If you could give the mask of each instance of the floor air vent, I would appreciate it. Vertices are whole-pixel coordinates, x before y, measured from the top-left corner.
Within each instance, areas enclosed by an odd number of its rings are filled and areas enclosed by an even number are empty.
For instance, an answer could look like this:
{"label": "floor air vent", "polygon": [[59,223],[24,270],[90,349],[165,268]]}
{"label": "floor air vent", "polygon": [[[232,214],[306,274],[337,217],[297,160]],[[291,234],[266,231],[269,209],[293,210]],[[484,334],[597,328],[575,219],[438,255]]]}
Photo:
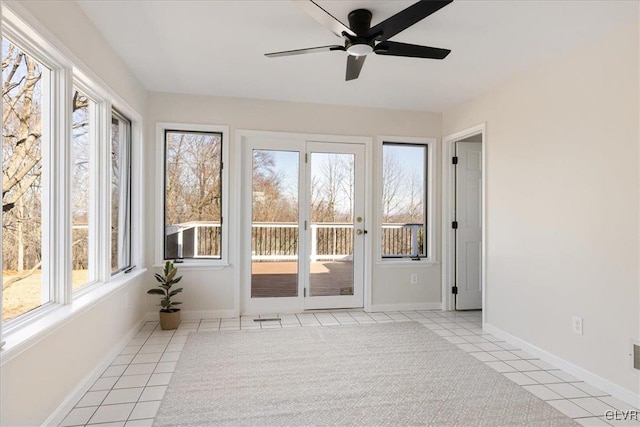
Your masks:
{"label": "floor air vent", "polygon": [[256,322],[262,322],[275,321],[279,321],[282,319],[278,318],[260,318],[258,319],[253,319],[255,323]]}

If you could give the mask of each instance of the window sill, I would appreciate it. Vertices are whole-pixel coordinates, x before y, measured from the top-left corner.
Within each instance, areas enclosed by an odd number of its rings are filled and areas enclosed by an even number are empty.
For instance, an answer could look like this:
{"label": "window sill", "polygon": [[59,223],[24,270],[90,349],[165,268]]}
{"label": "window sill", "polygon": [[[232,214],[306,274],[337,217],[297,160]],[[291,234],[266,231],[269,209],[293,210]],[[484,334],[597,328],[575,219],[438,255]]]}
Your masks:
{"label": "window sill", "polygon": [[424,267],[432,267],[440,264],[440,262],[435,260],[425,259],[415,260],[408,258],[410,259],[391,259],[381,260],[379,259],[376,263],[376,265],[386,267],[415,267],[419,266]]}
{"label": "window sill", "polygon": [[65,305],[53,304],[49,307],[43,307],[42,312],[22,324],[18,324],[9,328],[9,332],[3,332],[2,339],[5,343],[0,351],[1,365],[5,364],[16,357],[22,352],[64,325],[69,321],[83,313],[113,293],[129,284],[144,274],[147,269],[137,269],[128,274],[119,276],[107,283],[96,287],[90,292],[75,299],[72,304]]}

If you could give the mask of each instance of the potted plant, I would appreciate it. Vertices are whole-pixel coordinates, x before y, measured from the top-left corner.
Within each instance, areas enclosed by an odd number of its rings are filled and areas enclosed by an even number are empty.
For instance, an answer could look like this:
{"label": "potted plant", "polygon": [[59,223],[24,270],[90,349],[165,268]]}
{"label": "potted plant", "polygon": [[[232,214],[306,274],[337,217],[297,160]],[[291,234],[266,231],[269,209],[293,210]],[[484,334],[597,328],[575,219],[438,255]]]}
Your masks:
{"label": "potted plant", "polygon": [[156,295],[160,295],[162,298],[159,305],[161,308],[159,313],[161,329],[166,330],[176,329],[180,321],[180,309],[174,307],[183,303],[172,301],[172,297],[183,291],[183,288],[172,289],[173,285],[177,284],[182,278],[182,276],[176,277],[178,270],[171,261],[167,261],[164,266],[162,274],[156,273],[154,278],[160,283],[157,288],[154,288],[147,291],[148,294]]}

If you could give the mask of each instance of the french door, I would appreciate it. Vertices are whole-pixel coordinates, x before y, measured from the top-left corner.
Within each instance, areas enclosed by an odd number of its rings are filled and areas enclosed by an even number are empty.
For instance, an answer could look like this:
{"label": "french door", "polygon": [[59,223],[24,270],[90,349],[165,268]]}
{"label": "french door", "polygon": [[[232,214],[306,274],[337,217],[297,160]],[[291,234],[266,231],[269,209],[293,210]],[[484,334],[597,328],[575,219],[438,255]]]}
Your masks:
{"label": "french door", "polygon": [[363,298],[365,230],[364,208],[365,180],[364,170],[365,146],[361,144],[311,141],[299,139],[276,139],[268,137],[252,136],[243,141],[244,182],[243,259],[243,309],[245,313],[289,312],[311,309],[363,307]]}

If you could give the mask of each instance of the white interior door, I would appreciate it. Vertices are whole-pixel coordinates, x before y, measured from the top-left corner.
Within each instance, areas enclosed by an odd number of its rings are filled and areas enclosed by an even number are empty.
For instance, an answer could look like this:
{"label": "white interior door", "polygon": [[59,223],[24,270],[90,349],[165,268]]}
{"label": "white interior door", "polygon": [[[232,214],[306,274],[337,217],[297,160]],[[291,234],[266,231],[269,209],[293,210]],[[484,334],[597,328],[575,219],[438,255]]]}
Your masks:
{"label": "white interior door", "polygon": [[309,142],[302,139],[288,138],[279,139],[252,135],[243,141],[243,227],[243,260],[242,275],[243,313],[256,313],[300,312],[305,309],[362,307],[363,301],[365,224],[364,219],[364,144],[324,142]]}
{"label": "white interior door", "polygon": [[456,310],[482,309],[482,266],[481,262],[482,256],[482,144],[478,142],[456,142],[456,154],[458,161],[456,168],[456,217],[457,225],[455,242],[456,246],[456,264],[455,268],[457,292],[456,299]]}

